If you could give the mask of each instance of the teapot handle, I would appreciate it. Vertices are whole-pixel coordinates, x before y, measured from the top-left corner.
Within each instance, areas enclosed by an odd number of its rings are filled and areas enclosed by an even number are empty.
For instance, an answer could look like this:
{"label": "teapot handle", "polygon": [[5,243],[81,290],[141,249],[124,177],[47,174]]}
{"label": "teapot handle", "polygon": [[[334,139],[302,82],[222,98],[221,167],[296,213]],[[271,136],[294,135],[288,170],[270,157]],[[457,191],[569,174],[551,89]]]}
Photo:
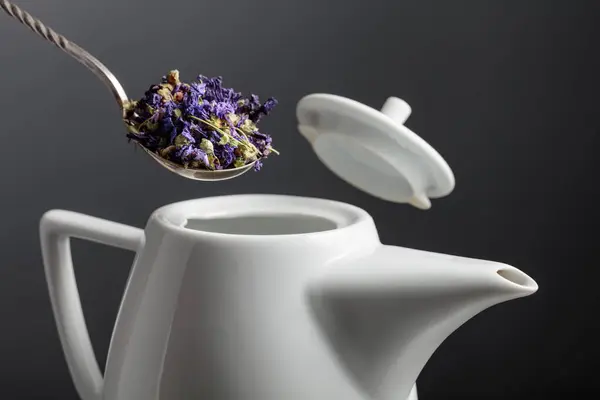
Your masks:
{"label": "teapot handle", "polygon": [[135,251],[142,248],[144,241],[144,230],[137,228],[69,211],[59,210],[51,210],[44,214],[40,222],[40,235],[44,267],[53,311],[66,361],[77,392],[83,400],[98,400],[102,398],[103,378],[91,344],[82,309],[73,268],[70,245],[70,237],[89,240],[98,243]]}

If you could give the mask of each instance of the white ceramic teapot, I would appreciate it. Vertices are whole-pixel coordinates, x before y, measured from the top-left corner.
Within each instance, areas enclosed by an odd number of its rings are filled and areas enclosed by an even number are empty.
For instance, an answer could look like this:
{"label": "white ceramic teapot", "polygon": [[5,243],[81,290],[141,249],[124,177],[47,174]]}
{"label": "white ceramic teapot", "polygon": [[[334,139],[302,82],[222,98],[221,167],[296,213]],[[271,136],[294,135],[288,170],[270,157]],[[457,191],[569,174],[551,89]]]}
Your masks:
{"label": "white ceramic teapot", "polygon": [[[322,199],[290,196],[249,194],[198,199],[166,205],[152,213],[144,230],[68,211],[52,210],[43,215],[40,229],[45,269],[61,342],[76,389],[83,400],[392,400],[417,398],[415,380],[434,351],[452,332],[476,314],[493,305],[534,293],[538,285],[522,271],[505,264],[385,245],[381,243],[373,220],[366,211],[348,204]],[[390,145],[397,137],[370,137],[367,144],[359,135],[345,143],[340,135],[351,125],[337,124],[333,114],[345,120],[367,107],[333,95],[310,95],[297,106],[301,132],[310,140],[320,157],[336,173],[378,197],[428,208],[431,198],[451,192],[455,181],[441,157],[411,132],[396,142],[401,148],[399,161]],[[113,333],[104,377],[98,367],[85,325],[72,265],[68,238],[81,238],[137,252]],[[334,146],[380,158],[370,173],[385,175],[378,183],[366,179],[369,174],[357,166],[351,175],[340,158],[332,158],[330,151]],[[372,109],[371,119],[381,130],[363,121],[363,127],[380,133],[400,121]],[[399,99],[392,99],[389,110],[410,112]],[[396,178],[402,182],[396,187],[390,187]]]}

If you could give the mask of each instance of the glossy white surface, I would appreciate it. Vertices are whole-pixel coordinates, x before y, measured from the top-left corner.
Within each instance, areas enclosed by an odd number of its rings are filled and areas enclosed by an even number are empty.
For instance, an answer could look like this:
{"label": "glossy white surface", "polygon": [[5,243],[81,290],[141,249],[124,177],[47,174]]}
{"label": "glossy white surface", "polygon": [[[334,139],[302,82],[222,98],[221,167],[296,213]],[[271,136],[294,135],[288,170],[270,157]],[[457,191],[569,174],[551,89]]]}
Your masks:
{"label": "glossy white surface", "polygon": [[70,372],[77,390],[82,399],[87,400],[101,399],[103,388],[102,376],[91,345],[82,309],[73,268],[70,246],[70,237],[85,239],[107,245],[136,251],[142,246],[144,239],[144,232],[140,229],[68,211],[52,210],[43,215],[40,225],[41,246],[49,292],[60,338]]}
{"label": "glossy white surface", "polygon": [[309,141],[320,160],[335,174],[357,188],[383,200],[401,203],[407,203],[421,209],[429,209],[432,205],[430,199],[446,196],[454,189],[455,179],[451,169],[441,155],[424,140],[404,125],[411,112],[410,106],[404,101],[395,97],[389,97],[380,111],[354,100],[331,94],[311,94],[301,99],[297,106],[298,130]]}
{"label": "glossy white surface", "polygon": [[[415,381],[426,362],[446,337],[474,315],[495,304],[532,294],[538,289],[536,283],[524,273],[505,264],[382,245],[371,217],[363,210],[347,204],[320,199],[273,195],[237,195],[193,200],[164,206],[152,214],[144,231],[66,211],[51,211],[42,217],[41,232],[45,268],[62,344],[76,386],[83,400],[176,400],[199,399],[238,400],[416,400]],[[80,237],[137,251],[111,343],[104,380],[100,377],[81,312],[70,259],[68,237]]]}

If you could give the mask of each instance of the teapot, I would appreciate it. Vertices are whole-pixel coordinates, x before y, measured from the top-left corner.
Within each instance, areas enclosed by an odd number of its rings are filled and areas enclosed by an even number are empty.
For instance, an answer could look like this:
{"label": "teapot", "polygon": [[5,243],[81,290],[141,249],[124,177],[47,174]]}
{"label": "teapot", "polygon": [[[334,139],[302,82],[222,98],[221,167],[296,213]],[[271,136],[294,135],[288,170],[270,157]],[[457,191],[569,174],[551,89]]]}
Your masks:
{"label": "teapot", "polygon": [[[275,194],[241,194],[194,199],[168,204],[153,211],[143,229],[57,208],[43,214],[40,224],[42,254],[50,298],[67,364],[78,394],[84,400],[177,400],[198,399],[221,400],[417,400],[416,380],[431,356],[447,337],[473,316],[499,303],[531,295],[539,289],[535,281],[518,268],[502,263],[382,244],[371,214],[356,206],[335,200]],[[318,94],[304,97],[298,105],[299,129],[323,161],[337,175],[380,199],[409,204],[423,210],[431,207],[430,199],[448,194],[454,186],[452,172],[439,154],[402,124],[410,109],[401,99],[391,98],[381,112],[340,96]],[[115,325],[104,374],[100,372],[89,338],[75,280],[70,251],[70,238],[78,238],[130,250],[136,253]],[[368,153],[372,164],[360,166],[332,151],[346,152],[347,159]]]}

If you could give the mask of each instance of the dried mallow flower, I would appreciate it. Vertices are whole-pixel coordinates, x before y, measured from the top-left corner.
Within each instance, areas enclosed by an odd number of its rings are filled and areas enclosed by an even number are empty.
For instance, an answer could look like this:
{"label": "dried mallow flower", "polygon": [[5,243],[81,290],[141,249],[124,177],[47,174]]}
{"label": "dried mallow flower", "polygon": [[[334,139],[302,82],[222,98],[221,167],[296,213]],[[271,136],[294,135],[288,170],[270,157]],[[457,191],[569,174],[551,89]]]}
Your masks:
{"label": "dried mallow flower", "polygon": [[277,104],[277,100],[271,97],[261,104],[257,95],[246,97],[232,89],[222,87],[222,77],[209,78],[200,74],[194,82],[186,83],[180,82],[179,71],[173,70],[161,78],[161,83],[151,85],[142,98],[125,104],[125,122],[128,128],[128,137],[164,158],[186,168],[220,170],[240,167],[254,162],[254,169],[258,171],[262,166],[262,159],[266,158],[271,152],[279,154],[272,146],[272,139],[270,135],[260,132],[257,125],[263,117],[268,115]]}

